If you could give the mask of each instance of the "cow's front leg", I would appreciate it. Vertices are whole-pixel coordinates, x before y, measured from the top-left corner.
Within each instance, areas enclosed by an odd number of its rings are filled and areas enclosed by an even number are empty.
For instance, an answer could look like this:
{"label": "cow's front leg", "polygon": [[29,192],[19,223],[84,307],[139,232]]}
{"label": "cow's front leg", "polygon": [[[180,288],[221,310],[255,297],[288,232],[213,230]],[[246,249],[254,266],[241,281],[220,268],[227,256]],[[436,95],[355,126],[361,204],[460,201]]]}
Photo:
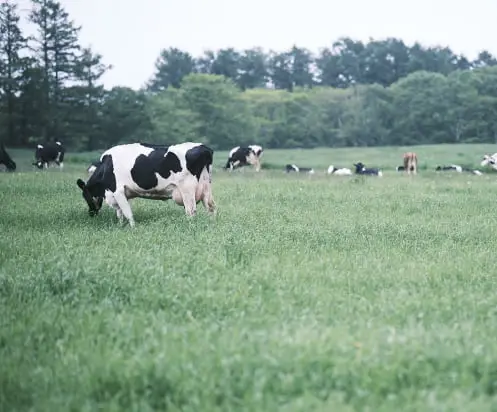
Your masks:
{"label": "cow's front leg", "polygon": [[124,191],[124,189],[118,189],[114,194],[114,198],[122,214],[128,221],[130,225],[130,227],[134,227],[135,223],[130,205],[127,198],[126,197]]}
{"label": "cow's front leg", "polygon": [[255,168],[256,172],[259,172],[261,169],[261,163],[259,159],[256,159],[255,162]]}

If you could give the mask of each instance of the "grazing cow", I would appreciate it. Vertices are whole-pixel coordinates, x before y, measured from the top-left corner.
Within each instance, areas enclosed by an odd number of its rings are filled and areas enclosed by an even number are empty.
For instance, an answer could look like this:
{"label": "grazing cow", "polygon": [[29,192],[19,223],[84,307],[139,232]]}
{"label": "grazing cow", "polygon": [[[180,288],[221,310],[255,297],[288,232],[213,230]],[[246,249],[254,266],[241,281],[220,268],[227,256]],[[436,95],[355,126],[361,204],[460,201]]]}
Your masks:
{"label": "grazing cow", "polygon": [[209,213],[215,213],[215,204],[211,189],[211,182],[213,155],[213,150],[200,143],[188,142],[169,146],[149,145],[145,143],[137,143],[117,145],[104,152],[100,157],[100,161],[95,170],[86,183],[78,178],[77,183],[83,193],[83,197],[88,204],[90,217],[96,215],[101,208],[104,197],[107,204],[116,210],[119,221],[123,222],[123,215],[128,221],[132,228],[135,224],[130,205],[128,200],[135,198],[142,198],[160,200],[172,199],[179,205],[183,205],[188,216],[193,216],[196,212],[196,204],[201,200]]}
{"label": "grazing cow", "polygon": [[6,150],[3,144],[0,144],[0,164],[4,164],[8,172],[9,171],[15,171],[16,169],[16,164],[9,155]]}
{"label": "grazing cow", "polygon": [[339,175],[352,175],[352,173],[351,169],[347,168],[339,167],[335,167],[332,165],[330,165],[327,171],[328,174]]}
{"label": "grazing cow", "polygon": [[295,172],[300,173],[298,172],[313,174],[315,173],[314,169],[310,168],[300,168],[293,164],[287,164],[285,168],[286,172],[286,173]]}
{"label": "grazing cow", "polygon": [[497,170],[497,153],[495,153],[492,155],[485,154],[483,157],[483,159],[480,164],[482,166],[490,165],[494,170]]}
{"label": "grazing cow", "polygon": [[411,171],[413,174],[417,174],[417,167],[418,161],[416,153],[412,152],[406,152],[408,153],[404,153],[403,158],[404,170],[407,171],[407,174],[411,174]]}
{"label": "grazing cow", "polygon": [[359,163],[354,164],[355,168],[355,172],[356,174],[367,175],[375,175],[381,177],[383,175],[382,171],[377,168],[366,168],[364,164],[361,162],[357,162]]}
{"label": "grazing cow", "polygon": [[449,165],[447,166],[437,166],[435,170],[438,171],[451,171],[453,170],[459,173],[466,172],[468,172],[477,175],[482,175],[482,172],[478,170],[464,167],[457,165]]}
{"label": "grazing cow", "polygon": [[263,154],[263,150],[261,146],[257,145],[249,145],[242,147],[238,146],[232,149],[229,153],[229,157],[224,169],[230,169],[230,171],[236,168],[245,166],[250,164],[255,166],[256,171],[260,171],[261,167],[261,163],[260,160]]}
{"label": "grazing cow", "polygon": [[42,167],[48,168],[50,162],[53,162],[59,166],[59,170],[63,168],[63,162],[65,153],[65,149],[60,141],[53,143],[51,142],[43,144],[38,144],[35,153],[35,162],[32,164],[40,169],[44,168]]}

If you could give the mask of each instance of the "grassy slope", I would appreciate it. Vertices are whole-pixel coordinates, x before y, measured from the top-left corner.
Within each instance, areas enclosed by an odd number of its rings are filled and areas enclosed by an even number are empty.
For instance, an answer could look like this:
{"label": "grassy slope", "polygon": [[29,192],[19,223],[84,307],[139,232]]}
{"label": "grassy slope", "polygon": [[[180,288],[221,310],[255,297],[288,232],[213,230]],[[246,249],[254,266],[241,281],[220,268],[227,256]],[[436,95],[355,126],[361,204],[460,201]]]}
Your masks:
{"label": "grassy slope", "polygon": [[[134,231],[116,226],[114,214],[107,207],[99,217],[90,219],[74,180],[84,174],[80,163],[71,164],[68,156],[67,170],[36,173],[0,174],[0,292],[0,410],[94,411],[98,405],[105,410],[249,410],[256,411],[363,410],[424,410],[490,411],[497,400],[497,319],[494,268],[497,243],[494,233],[496,177],[427,172],[412,179],[390,171],[383,179],[293,176],[272,172],[215,173],[214,191],[220,214],[212,220],[202,211],[193,221],[187,221],[181,208],[173,204],[136,199],[132,204],[137,224]],[[267,151],[267,160],[281,165],[293,160],[325,168],[335,152],[341,163],[354,160],[394,168],[403,149],[350,149],[307,152]],[[430,168],[437,163],[477,163],[482,153],[494,150],[475,146],[438,148],[415,148]]]}

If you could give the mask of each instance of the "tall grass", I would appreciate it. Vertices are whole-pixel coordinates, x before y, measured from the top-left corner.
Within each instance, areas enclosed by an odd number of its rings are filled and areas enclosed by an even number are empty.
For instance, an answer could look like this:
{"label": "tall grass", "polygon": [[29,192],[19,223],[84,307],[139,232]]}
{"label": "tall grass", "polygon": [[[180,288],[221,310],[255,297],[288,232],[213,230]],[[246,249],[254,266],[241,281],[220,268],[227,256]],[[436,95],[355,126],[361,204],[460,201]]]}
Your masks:
{"label": "tall grass", "polygon": [[[0,329],[0,411],[165,411],[278,411],[380,411],[492,411],[497,403],[497,304],[494,273],[496,241],[495,177],[425,171],[413,178],[391,171],[382,178],[332,177],[323,175],[328,163],[346,164],[355,159],[374,166],[396,166],[402,151],[374,149],[353,150],[312,154],[287,151],[265,153],[268,163],[285,164],[290,157],[303,166],[323,167],[323,173],[312,177],[271,171],[215,172],[213,192],[219,208],[218,217],[210,218],[201,208],[195,219],[188,219],[176,204],[138,199],[131,201],[137,227],[118,226],[114,212],[106,207],[97,218],[90,218],[75,180],[84,175],[86,165],[68,162],[65,170],[0,174]],[[459,149],[431,148],[438,163],[454,163]],[[460,159],[478,164],[482,150],[473,148]],[[428,162],[430,151],[416,148],[421,161]]]}

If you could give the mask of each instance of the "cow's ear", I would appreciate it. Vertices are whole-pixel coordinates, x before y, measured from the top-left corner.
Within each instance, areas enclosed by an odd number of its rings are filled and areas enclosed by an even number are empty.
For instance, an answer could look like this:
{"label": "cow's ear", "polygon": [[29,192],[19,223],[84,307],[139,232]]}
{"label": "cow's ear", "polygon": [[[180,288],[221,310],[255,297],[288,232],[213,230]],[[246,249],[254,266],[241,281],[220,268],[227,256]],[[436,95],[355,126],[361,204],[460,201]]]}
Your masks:
{"label": "cow's ear", "polygon": [[79,179],[77,181],[78,188],[79,186],[81,190],[84,190],[85,188],[85,184],[83,180]]}

